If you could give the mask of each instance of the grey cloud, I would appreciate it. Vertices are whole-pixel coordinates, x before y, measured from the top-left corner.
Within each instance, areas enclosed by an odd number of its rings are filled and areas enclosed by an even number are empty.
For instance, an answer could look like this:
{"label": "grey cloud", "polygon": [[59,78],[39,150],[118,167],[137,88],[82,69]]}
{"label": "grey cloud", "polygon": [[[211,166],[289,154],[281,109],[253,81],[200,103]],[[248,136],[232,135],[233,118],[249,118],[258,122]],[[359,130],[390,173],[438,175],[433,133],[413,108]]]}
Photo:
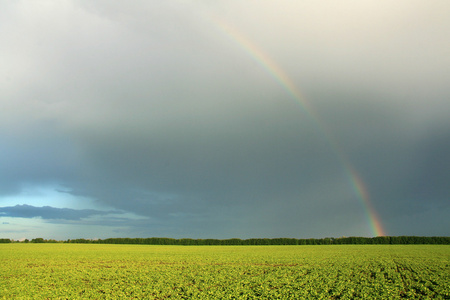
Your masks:
{"label": "grey cloud", "polygon": [[[364,233],[364,209],[355,194],[340,156],[346,156],[366,184],[374,206],[394,234],[401,234],[404,228],[394,216],[402,216],[404,222],[417,213],[427,220],[437,206],[447,211],[449,158],[444,149],[448,148],[450,97],[448,82],[450,68],[445,54],[449,41],[450,22],[445,13],[446,2],[399,1],[394,9],[388,2],[365,2],[324,7],[313,3],[277,3],[262,1],[255,4],[234,1],[207,3],[195,1],[142,1],[124,6],[118,1],[69,1],[45,6],[23,2],[0,9],[2,38],[1,63],[2,108],[0,112],[0,195],[17,195],[24,184],[64,186],[72,194],[143,216],[144,220],[130,222],[143,236],[159,228],[161,233],[218,237],[280,235],[301,236],[332,236]],[[321,120],[314,120],[305,109],[252,54],[219,27],[216,17],[229,23],[277,62],[316,110]],[[48,216],[61,214],[71,220],[93,213],[48,209]],[[43,208],[29,208],[29,214],[45,218]],[[323,125],[339,146],[338,150],[320,130]],[[27,16],[27,8],[37,13]]]}
{"label": "grey cloud", "polygon": [[2,142],[2,147],[0,147],[0,162],[1,166],[0,175],[0,195],[13,195],[19,193],[23,184],[30,183],[36,185],[40,184],[44,185],[72,180],[80,163],[76,145],[66,136],[57,129],[58,124],[53,122],[41,122],[36,123],[32,126],[17,130],[13,128],[0,128],[0,134]]}
{"label": "grey cloud", "polygon": [[118,214],[122,213],[118,211],[102,211],[90,209],[83,209],[79,210],[66,208],[57,208],[48,206],[38,207],[33,206],[24,204],[25,205],[18,205],[11,207],[0,207],[0,217],[7,217],[34,218],[39,217],[45,220],[81,220],[81,219],[93,216],[113,214]]}

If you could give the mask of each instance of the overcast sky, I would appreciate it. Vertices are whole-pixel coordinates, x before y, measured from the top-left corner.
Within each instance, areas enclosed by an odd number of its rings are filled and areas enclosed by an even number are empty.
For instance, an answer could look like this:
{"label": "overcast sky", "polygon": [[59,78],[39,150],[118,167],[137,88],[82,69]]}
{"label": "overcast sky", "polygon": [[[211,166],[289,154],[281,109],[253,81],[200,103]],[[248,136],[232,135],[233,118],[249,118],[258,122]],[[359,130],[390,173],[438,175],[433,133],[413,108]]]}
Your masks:
{"label": "overcast sky", "polygon": [[[357,171],[366,189],[372,206],[387,235],[450,235],[450,2],[446,0],[354,1],[235,1],[225,0],[109,1],[79,0],[17,1],[7,0],[0,5],[0,237],[17,239],[42,237],[55,239],[126,237],[223,238],[283,237],[308,238],[374,235],[367,207],[355,191],[347,172],[350,165]],[[301,93],[301,99],[292,96],[271,70],[235,37],[223,28],[231,28],[279,68]]]}

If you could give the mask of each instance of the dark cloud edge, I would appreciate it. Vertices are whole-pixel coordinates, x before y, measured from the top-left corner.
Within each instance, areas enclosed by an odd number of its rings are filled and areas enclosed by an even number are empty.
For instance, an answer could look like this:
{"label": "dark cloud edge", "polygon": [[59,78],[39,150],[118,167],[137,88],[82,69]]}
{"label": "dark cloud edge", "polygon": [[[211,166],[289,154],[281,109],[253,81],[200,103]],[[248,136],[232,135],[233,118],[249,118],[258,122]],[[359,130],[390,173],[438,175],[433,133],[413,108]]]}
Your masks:
{"label": "dark cloud edge", "polygon": [[40,218],[44,220],[49,220],[53,221],[57,220],[74,221],[80,221],[86,218],[97,215],[123,214],[126,212],[118,210],[112,210],[104,211],[92,209],[79,209],[81,210],[66,208],[57,208],[49,206],[37,207],[25,204],[21,205],[12,206],[4,207],[0,207],[0,217],[25,218]]}

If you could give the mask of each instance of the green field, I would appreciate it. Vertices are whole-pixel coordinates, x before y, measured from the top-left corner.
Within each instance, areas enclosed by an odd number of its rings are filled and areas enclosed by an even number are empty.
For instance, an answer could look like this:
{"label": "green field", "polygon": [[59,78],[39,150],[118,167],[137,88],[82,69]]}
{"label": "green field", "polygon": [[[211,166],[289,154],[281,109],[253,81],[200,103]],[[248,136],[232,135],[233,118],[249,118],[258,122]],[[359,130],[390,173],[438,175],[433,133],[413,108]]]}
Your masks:
{"label": "green field", "polygon": [[74,244],[0,244],[0,298],[7,299],[242,299],[350,299],[358,298],[393,299],[425,299],[429,298],[450,299],[450,245],[347,245],[317,246],[170,246]]}

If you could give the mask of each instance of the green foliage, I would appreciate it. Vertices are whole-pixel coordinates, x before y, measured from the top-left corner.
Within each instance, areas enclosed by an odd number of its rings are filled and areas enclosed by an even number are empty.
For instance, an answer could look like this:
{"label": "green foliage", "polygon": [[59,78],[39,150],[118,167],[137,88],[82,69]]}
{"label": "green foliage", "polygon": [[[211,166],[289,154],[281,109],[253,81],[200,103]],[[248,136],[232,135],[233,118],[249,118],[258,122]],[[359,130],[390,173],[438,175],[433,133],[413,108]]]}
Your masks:
{"label": "green foliage", "polygon": [[13,243],[0,245],[0,299],[205,299],[425,299],[450,299],[450,246],[442,245],[334,245],[318,247],[314,246],[264,246],[252,247],[219,246],[201,247],[114,245],[88,244],[60,244]]}
{"label": "green foliage", "polygon": [[34,238],[36,239],[32,239],[31,242],[34,243],[45,243],[46,241],[42,238]]}
{"label": "green foliage", "polygon": [[[102,240],[100,239],[93,240],[89,239],[69,239],[63,243],[94,244],[129,244],[152,245],[323,245],[368,244],[437,244],[450,245],[450,237],[429,237],[407,236],[380,236],[371,238],[367,237],[348,237],[332,238],[330,237],[319,239],[272,238],[272,239],[265,238],[239,239],[235,238],[231,239],[192,239],[186,238],[182,239],[162,238],[155,237],[149,238],[110,238]],[[55,243],[62,242],[51,239],[36,238],[31,240],[32,243]],[[0,243],[8,243],[13,242],[9,239],[0,239]],[[27,239],[25,243],[29,242]]]}
{"label": "green foliage", "polygon": [[429,237],[403,236],[395,237],[381,236],[372,238],[364,237],[350,237],[313,239],[302,239],[286,238],[260,239],[256,238],[243,240],[237,238],[220,240],[218,239],[182,239],[160,238],[155,237],[151,238],[111,238],[103,240],[97,240],[77,239],[65,241],[68,243],[88,243],[111,244],[135,244],[158,245],[331,245],[354,244],[450,244],[450,237]]}

